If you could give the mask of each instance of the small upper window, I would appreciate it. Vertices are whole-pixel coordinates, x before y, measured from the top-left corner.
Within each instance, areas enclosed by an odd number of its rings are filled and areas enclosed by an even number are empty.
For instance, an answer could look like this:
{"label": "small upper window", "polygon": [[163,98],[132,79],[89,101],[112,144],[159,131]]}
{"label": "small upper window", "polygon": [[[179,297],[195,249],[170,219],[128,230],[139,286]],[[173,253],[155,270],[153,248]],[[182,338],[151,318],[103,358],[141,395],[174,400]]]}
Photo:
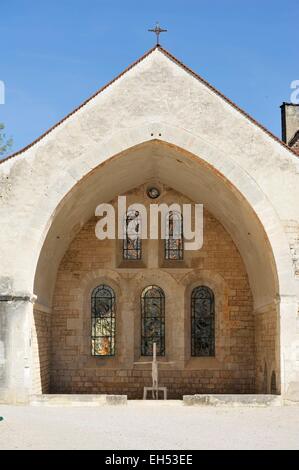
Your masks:
{"label": "small upper window", "polygon": [[123,253],[123,260],[140,260],[142,256],[141,243],[141,219],[139,211],[135,210],[127,212],[125,219],[124,228]]}
{"label": "small upper window", "polygon": [[165,260],[183,260],[184,252],[183,222],[183,218],[180,212],[173,211],[169,211],[166,220],[166,228],[165,251]]}

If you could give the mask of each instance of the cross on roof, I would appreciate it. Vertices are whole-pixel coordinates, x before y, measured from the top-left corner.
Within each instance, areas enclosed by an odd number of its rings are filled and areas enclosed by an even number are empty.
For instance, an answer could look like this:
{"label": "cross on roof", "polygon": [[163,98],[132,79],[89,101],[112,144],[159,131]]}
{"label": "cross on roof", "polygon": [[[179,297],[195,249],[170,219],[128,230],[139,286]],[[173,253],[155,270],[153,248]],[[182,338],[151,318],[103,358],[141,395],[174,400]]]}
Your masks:
{"label": "cross on roof", "polygon": [[166,32],[167,32],[167,29],[162,29],[160,26],[159,22],[156,22],[156,25],[154,29],[150,29],[147,31],[155,33],[157,37],[157,45],[159,45],[159,37],[161,33]]}

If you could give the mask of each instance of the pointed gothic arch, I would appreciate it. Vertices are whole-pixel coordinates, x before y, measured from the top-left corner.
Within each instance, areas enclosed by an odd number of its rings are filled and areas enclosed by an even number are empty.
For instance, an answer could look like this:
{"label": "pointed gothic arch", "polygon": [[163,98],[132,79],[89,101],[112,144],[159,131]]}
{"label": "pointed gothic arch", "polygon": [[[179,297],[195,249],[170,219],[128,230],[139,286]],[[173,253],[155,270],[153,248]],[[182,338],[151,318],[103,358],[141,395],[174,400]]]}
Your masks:
{"label": "pointed gothic arch", "polygon": [[[54,241],[54,245],[53,246],[57,244],[57,237],[55,233],[59,225],[58,219],[64,220],[63,212],[71,202],[74,197],[76,200],[86,184],[90,187],[93,185],[92,180],[96,181],[96,173],[109,170],[109,165],[105,165],[106,170],[102,170],[99,166],[97,172],[92,172],[91,174],[72,190],[72,194],[62,201],[60,206],[56,210],[56,216],[55,218],[58,223],[56,230],[55,229],[55,224],[52,223],[51,229],[48,233],[47,239],[38,264],[38,269],[36,275],[36,284],[35,291],[40,299],[44,298],[44,294],[40,292],[44,282],[44,276],[41,277],[38,271],[43,268],[43,255],[52,250],[49,245]],[[269,286],[270,280],[272,283],[272,295],[274,296],[277,291],[282,285],[278,283],[277,275],[278,271],[272,271],[272,275],[269,269],[273,270],[275,266],[272,256],[273,252],[271,252],[269,239],[265,239],[264,235],[265,227],[263,229],[256,215],[252,215],[251,221],[253,224],[251,227],[252,235],[256,230],[256,239],[258,239],[264,244],[264,248],[260,247],[260,254],[263,253],[270,257],[266,265],[263,261],[263,269],[267,269],[268,273],[263,275],[263,281]],[[213,174],[213,170],[202,164],[200,160],[195,161],[193,156],[190,157],[185,151],[180,151],[174,150],[172,146],[164,143],[153,142],[148,144],[149,145],[144,144],[140,147],[136,147],[131,150],[134,159],[134,155],[139,157],[146,154],[147,151],[153,151],[157,152],[159,148],[163,155],[165,155],[165,151],[173,158],[174,153],[183,161],[190,161],[195,169],[197,164],[203,170],[202,174],[206,173],[211,175]],[[116,160],[114,157],[111,161],[112,170],[116,163],[120,168],[125,159],[129,160],[130,154],[127,150],[125,155],[119,155]],[[257,307],[263,300],[258,300],[258,292],[262,286],[256,286],[258,290],[256,291],[255,286],[252,284],[254,296]],[[236,193],[236,189],[232,190],[230,185],[228,190],[233,198]],[[223,189],[227,184],[224,177],[221,183]],[[246,252],[243,253],[242,247],[238,247],[244,255],[246,261]],[[251,210],[247,204],[246,214],[248,217],[248,210]],[[219,175],[214,174],[213,178],[219,179]],[[143,164],[140,157],[141,169]],[[259,270],[258,265],[253,268]],[[243,208],[246,207],[245,199]],[[264,292],[270,287],[264,288]],[[171,165],[171,161],[169,160],[169,165]],[[258,275],[260,280],[260,272]],[[137,171],[138,166],[135,167]],[[75,193],[79,191],[78,195]],[[238,204],[240,208],[243,207]],[[247,222],[249,219],[247,216]],[[252,274],[254,275],[254,270]]]}

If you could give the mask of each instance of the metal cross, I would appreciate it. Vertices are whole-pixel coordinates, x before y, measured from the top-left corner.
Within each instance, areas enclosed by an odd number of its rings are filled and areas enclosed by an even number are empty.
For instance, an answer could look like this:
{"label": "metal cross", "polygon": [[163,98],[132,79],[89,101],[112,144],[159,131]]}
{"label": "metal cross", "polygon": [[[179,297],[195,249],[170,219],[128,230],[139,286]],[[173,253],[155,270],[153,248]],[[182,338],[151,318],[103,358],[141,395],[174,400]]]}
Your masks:
{"label": "metal cross", "polygon": [[156,22],[156,27],[154,29],[150,29],[147,31],[155,33],[157,37],[157,45],[159,45],[159,37],[161,33],[166,32],[167,32],[167,29],[162,29],[160,26],[159,22]]}

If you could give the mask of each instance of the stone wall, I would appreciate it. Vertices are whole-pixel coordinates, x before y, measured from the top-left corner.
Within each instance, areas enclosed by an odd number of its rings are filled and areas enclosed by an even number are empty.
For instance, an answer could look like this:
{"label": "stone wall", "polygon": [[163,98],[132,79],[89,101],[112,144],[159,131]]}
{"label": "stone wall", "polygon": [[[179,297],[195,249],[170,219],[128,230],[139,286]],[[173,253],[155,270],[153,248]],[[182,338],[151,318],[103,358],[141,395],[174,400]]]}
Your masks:
{"label": "stone wall", "polygon": [[[99,241],[95,236],[96,219],[92,218],[82,229],[70,245],[61,263],[58,273],[53,304],[51,360],[51,393],[125,393],[131,398],[141,398],[143,386],[151,384],[150,365],[139,364],[150,359],[140,357],[140,294],[147,285],[157,284],[164,290],[166,301],[166,357],[161,359],[160,383],[169,387],[169,398],[180,398],[183,394],[196,393],[253,393],[255,389],[254,322],[252,298],[247,276],[240,254],[230,237],[221,224],[210,213],[204,212],[204,244],[202,250],[185,252],[184,261],[165,266],[163,256],[163,241],[149,241],[143,242],[143,259],[137,266],[121,260],[121,242],[112,240]],[[90,294],[93,288],[100,283],[108,283],[116,292],[116,356],[111,358],[91,357],[90,334]],[[190,357],[190,294],[195,285],[207,285],[214,290],[216,307],[216,357],[204,358]],[[168,188],[163,188],[159,202],[171,202],[188,203],[188,199]],[[128,204],[137,201],[149,205],[144,185],[127,195]]]}
{"label": "stone wall", "polygon": [[[80,371],[77,367],[72,370],[68,369],[63,369],[55,371],[56,376],[51,389],[51,393],[64,393],[119,394],[127,394],[129,399],[142,399],[144,386],[151,386],[152,382],[151,377],[151,371],[145,369],[139,370],[133,369],[102,370],[100,368],[87,369]],[[212,369],[192,370],[163,370],[159,369],[159,382],[161,386],[168,386],[168,399],[182,399],[183,395],[203,393],[217,393],[232,394],[255,393],[253,379],[247,371],[231,371],[224,368],[217,370]]]}
{"label": "stone wall", "polygon": [[30,366],[31,366],[30,355],[30,339],[32,310],[33,306],[30,297],[23,295],[13,296],[0,294],[0,402],[17,404],[26,402],[31,385]]}
{"label": "stone wall", "polygon": [[6,385],[6,373],[5,366],[6,362],[7,336],[7,319],[6,306],[6,302],[0,301],[0,403],[1,401],[1,396],[3,392],[2,391]]}
{"label": "stone wall", "polygon": [[36,394],[45,393],[49,393],[50,381],[50,353],[51,331],[51,313],[42,311],[35,308],[33,314],[32,337],[32,353],[33,357],[32,366],[32,393]]}
{"label": "stone wall", "polygon": [[295,276],[298,280],[299,278],[299,224],[297,221],[291,220],[286,220],[288,221],[284,221],[284,225],[285,231],[289,241],[290,248],[294,269]]}
{"label": "stone wall", "polygon": [[[277,324],[277,313],[275,305],[269,305],[262,310],[255,313],[255,345],[256,367],[256,389],[258,393],[274,393],[279,391],[279,366],[277,358],[278,352],[278,336],[279,334]],[[274,385],[274,374],[276,379]]]}

